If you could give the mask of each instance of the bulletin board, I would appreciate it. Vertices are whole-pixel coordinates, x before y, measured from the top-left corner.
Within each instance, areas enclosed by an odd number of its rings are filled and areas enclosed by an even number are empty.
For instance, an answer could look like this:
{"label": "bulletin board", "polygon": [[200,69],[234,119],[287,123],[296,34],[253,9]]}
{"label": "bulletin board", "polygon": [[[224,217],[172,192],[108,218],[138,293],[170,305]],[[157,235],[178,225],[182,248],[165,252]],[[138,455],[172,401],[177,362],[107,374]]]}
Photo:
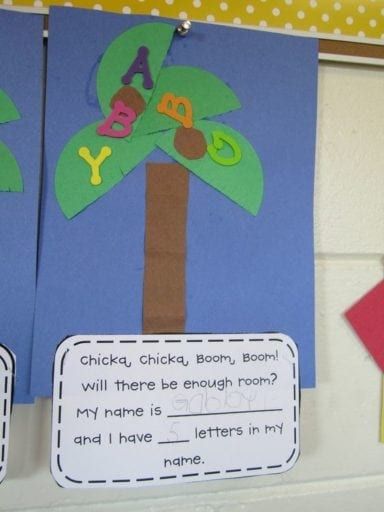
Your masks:
{"label": "bulletin board", "polygon": [[215,22],[258,27],[262,29],[308,32],[315,34],[326,34],[337,38],[341,37],[380,42],[383,38],[383,1],[372,2],[368,1],[340,0],[335,2],[330,0],[323,1],[311,0],[286,0],[279,2],[274,2],[267,0],[229,0],[225,1],[193,0],[165,0],[161,2],[154,0],[135,0],[131,2],[123,0],[117,0],[96,3],[91,0],[74,0],[70,2],[57,2],[49,0],[4,0],[3,5],[39,12],[46,12],[51,5],[60,5],[108,11],[127,14],[150,14],[154,16],[159,16],[200,21]]}
{"label": "bulletin board", "polygon": [[[32,508],[38,511],[49,504],[53,510],[60,510],[64,501],[75,510],[79,506],[92,511],[96,505],[108,511],[113,500],[116,510],[144,510],[150,506],[160,510],[197,510],[204,506],[235,509],[240,501],[245,511],[260,505],[262,510],[295,509],[301,506],[338,508],[348,503],[350,510],[359,510],[370,498],[373,511],[382,496],[384,484],[383,446],[378,443],[380,388],[381,375],[343,317],[344,311],[382,277],[383,225],[384,212],[381,199],[384,182],[382,170],[384,159],[382,146],[383,92],[383,70],[378,67],[330,64],[322,63],[319,70],[319,83],[315,196],[316,327],[317,388],[303,390],[301,396],[301,455],[296,467],[286,474],[238,480],[217,481],[172,487],[172,499],[169,489],[150,488],[146,490],[83,492],[76,495],[55,486],[48,469],[51,401],[42,398],[33,406],[14,406],[7,482],[0,489],[0,495],[10,509]],[[22,497],[16,492],[22,485],[25,490]],[[221,6],[220,11],[225,14],[230,10]],[[196,10],[204,7],[193,1]],[[186,494],[191,504],[185,506]]]}

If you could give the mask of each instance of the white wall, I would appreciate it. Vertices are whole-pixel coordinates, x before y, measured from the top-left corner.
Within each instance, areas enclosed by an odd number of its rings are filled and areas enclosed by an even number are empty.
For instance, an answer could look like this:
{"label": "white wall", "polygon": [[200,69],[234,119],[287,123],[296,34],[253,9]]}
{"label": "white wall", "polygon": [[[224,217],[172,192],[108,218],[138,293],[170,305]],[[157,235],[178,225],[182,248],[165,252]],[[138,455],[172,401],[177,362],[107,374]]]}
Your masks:
{"label": "white wall", "polygon": [[302,454],[294,469],[282,475],[179,485],[137,490],[91,491],[63,490],[56,486],[49,473],[50,401],[40,401],[34,406],[16,406],[13,415],[8,477],[0,488],[0,510],[104,511],[199,512],[221,512],[280,511],[283,507],[286,512],[302,510],[319,511],[379,511],[383,509],[384,491],[384,446],[378,443],[381,376],[371,359],[343,319],[342,314],[352,303],[383,277],[384,231],[384,69],[345,65],[324,65],[320,65],[317,173],[315,192],[315,210],[317,326],[316,331],[318,384],[316,390],[303,390],[301,412]]}

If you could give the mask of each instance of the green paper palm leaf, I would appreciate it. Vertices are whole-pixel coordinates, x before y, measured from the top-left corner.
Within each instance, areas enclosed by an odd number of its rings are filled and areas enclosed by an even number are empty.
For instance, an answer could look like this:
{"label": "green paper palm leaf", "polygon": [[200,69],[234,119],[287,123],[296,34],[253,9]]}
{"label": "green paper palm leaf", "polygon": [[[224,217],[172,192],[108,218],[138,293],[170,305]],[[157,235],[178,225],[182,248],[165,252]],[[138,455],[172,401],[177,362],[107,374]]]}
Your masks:
{"label": "green paper palm leaf", "polygon": [[[241,149],[241,159],[234,165],[221,165],[212,159],[208,152],[201,159],[190,160],[178,153],[174,146],[175,130],[169,131],[157,140],[157,145],[174,159],[187,168],[204,181],[222,193],[252,214],[256,215],[261,205],[263,194],[263,176],[262,167],[258,156],[249,142],[238,132],[226,125],[216,122],[203,120],[195,123],[194,127],[202,132],[208,145],[213,144],[213,133],[220,132],[228,135],[236,141]],[[224,146],[217,154],[223,158],[232,158],[233,150]]]}
{"label": "green paper palm leaf", "polygon": [[[149,55],[148,60],[151,73],[154,82],[155,82],[167,53],[174,34],[174,27],[166,23],[148,23],[135,26],[123,33],[112,42],[104,54],[99,67],[97,77],[97,93],[101,109],[104,115],[107,117],[111,110],[110,103],[112,97],[122,86],[121,78],[125,73],[136,57],[139,47],[146,46],[149,50]],[[141,75],[136,75],[133,80],[131,85],[141,94],[147,104],[152,94],[153,90],[144,89]]]}
{"label": "green paper palm leaf", "polygon": [[199,68],[184,66],[173,66],[163,69],[160,73],[157,83],[156,88],[145,112],[140,119],[135,134],[142,135],[173,128],[177,128],[180,124],[169,116],[162,114],[157,111],[157,106],[165,93],[170,92],[176,96],[188,98],[192,105],[193,109],[193,120],[198,120],[226,113],[237,109],[241,106],[237,97],[231,89],[221,80],[213,74],[209,72]]}
{"label": "green paper palm leaf", "polygon": [[0,89],[0,124],[9,122],[17,120],[21,117],[15,105],[9,96],[5,92],[4,90]]}
{"label": "green paper palm leaf", "polygon": [[[154,149],[157,136],[138,137],[128,142],[124,139],[100,137],[95,131],[100,121],[84,128],[72,137],[62,152],[56,168],[55,182],[56,196],[63,212],[67,218],[72,218],[104,194],[119,182],[131,171]],[[111,155],[107,157],[100,167],[100,173],[102,181],[98,186],[91,185],[91,166],[79,156],[79,149],[86,146],[93,157],[97,157],[104,146],[111,148]]]}
{"label": "green paper palm leaf", "polygon": [[23,192],[23,183],[20,169],[18,164],[15,158],[9,149],[0,141],[0,191],[7,192]]}

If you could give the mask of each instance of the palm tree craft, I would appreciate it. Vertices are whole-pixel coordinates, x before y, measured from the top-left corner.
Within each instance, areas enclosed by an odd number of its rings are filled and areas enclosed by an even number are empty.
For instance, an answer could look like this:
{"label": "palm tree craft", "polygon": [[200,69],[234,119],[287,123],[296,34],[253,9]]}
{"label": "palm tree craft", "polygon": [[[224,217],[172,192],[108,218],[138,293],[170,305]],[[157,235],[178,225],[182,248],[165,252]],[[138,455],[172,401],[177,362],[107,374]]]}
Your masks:
{"label": "palm tree craft", "polygon": [[61,154],[56,168],[55,183],[56,197],[65,216],[71,219],[104,194],[127,175],[157,147],[172,157],[173,163],[147,163],[146,218],[143,310],[143,333],[167,333],[184,332],[185,320],[185,242],[189,171],[193,173],[253,215],[258,214],[263,194],[263,174],[259,158],[250,143],[239,133],[228,126],[206,119],[241,108],[240,102],[230,88],[212,73],[195,67],[181,66],[161,67],[176,33],[174,27],[166,23],[146,23],[131,28],[115,39],[107,49],[100,63],[97,76],[97,95],[104,118],[82,129],[67,144]]}
{"label": "palm tree craft", "polygon": [[[18,164],[14,156],[5,144],[0,141],[0,191],[5,192],[23,192],[23,184],[21,172]],[[15,105],[9,96],[0,88],[0,124],[11,122],[19,119],[20,116]]]}

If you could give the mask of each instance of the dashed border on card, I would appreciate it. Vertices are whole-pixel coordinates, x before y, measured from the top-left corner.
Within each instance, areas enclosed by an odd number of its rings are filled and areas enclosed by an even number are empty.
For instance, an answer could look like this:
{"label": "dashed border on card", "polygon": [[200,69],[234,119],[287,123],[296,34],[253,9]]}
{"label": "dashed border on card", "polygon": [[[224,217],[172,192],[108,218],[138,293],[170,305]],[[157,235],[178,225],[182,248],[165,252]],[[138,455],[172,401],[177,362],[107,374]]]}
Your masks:
{"label": "dashed border on card", "polygon": [[8,348],[1,344],[0,345],[0,369],[6,373],[3,384],[0,380],[0,386],[4,386],[2,390],[0,387],[0,396],[4,396],[0,403],[0,409],[2,412],[3,419],[0,425],[0,484],[5,476],[6,460],[8,453],[8,445],[7,438],[9,441],[10,416],[12,407],[13,393],[13,382],[15,363],[14,357]]}
{"label": "dashed border on card", "polygon": [[[106,485],[111,486],[124,486],[149,482],[155,483],[170,480],[186,481],[190,479],[203,476],[214,479],[227,478],[231,475],[236,476],[254,476],[260,474],[271,474],[285,472],[292,468],[299,456],[299,378],[297,346],[290,336],[280,333],[265,333],[267,334],[217,335],[211,335],[206,339],[206,343],[241,343],[278,342],[284,344],[288,349],[292,357],[293,397],[294,404],[293,411],[293,450],[287,459],[281,463],[264,466],[260,465],[243,468],[229,468],[225,470],[215,470],[180,474],[173,474],[158,476],[146,476],[138,478],[100,479],[85,480],[66,475],[61,463],[61,429],[52,430],[52,447],[51,472],[57,483],[61,485],[57,478],[55,469],[65,481],[80,487],[96,487]],[[204,343],[203,335],[190,335],[138,335],[134,336],[104,335],[78,335],[65,338],[58,346],[55,357],[55,368],[59,367],[58,398],[54,395],[52,413],[52,425],[60,425],[62,420],[62,408],[61,401],[63,397],[63,380],[65,360],[71,348],[81,345],[94,343],[99,344],[153,344]],[[53,375],[57,375],[55,369]]]}

